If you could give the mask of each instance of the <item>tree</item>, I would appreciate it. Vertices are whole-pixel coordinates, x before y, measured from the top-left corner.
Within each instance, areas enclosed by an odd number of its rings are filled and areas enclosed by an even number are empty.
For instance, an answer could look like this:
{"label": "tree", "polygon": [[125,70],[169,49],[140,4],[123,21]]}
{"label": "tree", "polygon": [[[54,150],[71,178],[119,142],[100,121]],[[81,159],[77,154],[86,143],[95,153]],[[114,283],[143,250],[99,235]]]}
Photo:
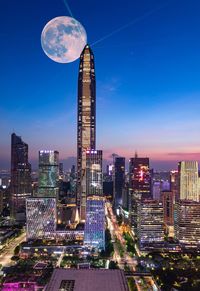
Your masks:
{"label": "tree", "polygon": [[15,247],[14,251],[14,255],[17,256],[18,255],[20,250],[20,246],[19,245]]}
{"label": "tree", "polygon": [[119,269],[119,267],[117,263],[118,262],[112,261],[110,261],[109,265],[109,269]]}

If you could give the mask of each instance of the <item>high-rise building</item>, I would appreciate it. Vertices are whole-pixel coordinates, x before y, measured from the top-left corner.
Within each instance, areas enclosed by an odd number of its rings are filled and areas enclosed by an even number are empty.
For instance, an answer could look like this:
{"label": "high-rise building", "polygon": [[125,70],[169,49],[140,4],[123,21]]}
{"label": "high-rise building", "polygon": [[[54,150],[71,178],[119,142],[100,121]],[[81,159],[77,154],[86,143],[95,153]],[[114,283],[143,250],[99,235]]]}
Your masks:
{"label": "high-rise building", "polygon": [[87,150],[86,153],[86,195],[87,197],[92,195],[101,196],[103,195],[103,189],[102,170],[102,151],[100,150]]}
{"label": "high-rise building", "polygon": [[175,222],[175,235],[181,245],[181,246],[193,249],[193,248],[197,248],[200,249],[200,203],[195,201],[181,200],[176,203],[177,213],[177,218]]}
{"label": "high-rise building", "polygon": [[39,152],[39,168],[38,191],[35,196],[26,200],[27,234],[27,239],[45,238],[49,238],[54,234],[56,230],[57,220],[57,205],[58,191],[59,169],[59,152],[55,151],[44,150]]}
{"label": "high-rise building", "polygon": [[26,227],[27,231],[26,233],[27,239],[36,239],[51,238],[51,234],[55,232],[56,230],[57,213],[56,212],[56,198],[34,197],[32,198],[28,198],[26,201],[26,210],[27,220]]}
{"label": "high-rise building", "polygon": [[174,196],[174,197],[176,201],[180,199],[179,186],[179,174],[178,170],[173,170],[171,171],[170,172],[170,190],[173,192]]}
{"label": "high-rise building", "polygon": [[95,195],[87,197],[86,212],[86,220],[84,234],[84,244],[90,248],[105,249],[105,204],[104,197],[102,196],[93,196]]}
{"label": "high-rise building", "polygon": [[122,196],[125,186],[125,158],[123,157],[115,157],[114,166],[114,183],[113,188],[114,194],[113,196],[115,209],[122,205]]}
{"label": "high-rise building", "polygon": [[85,216],[86,200],[86,150],[96,149],[96,82],[95,78],[94,57],[93,53],[89,45],[86,45],[80,57],[79,73],[78,82],[78,117],[77,140],[77,204],[79,208],[80,212],[81,219],[84,220]]}
{"label": "high-rise building", "polygon": [[156,247],[164,242],[164,234],[163,221],[164,223],[163,207],[162,203],[158,201],[148,199],[150,200],[141,200],[138,209],[138,234],[140,250],[141,249]]}
{"label": "high-rise building", "polygon": [[199,186],[198,167],[198,162],[196,161],[182,161],[178,163],[179,179],[179,183],[180,199],[183,200],[188,200],[199,201]]}
{"label": "high-rise building", "polygon": [[129,191],[129,217],[130,225],[135,234],[138,235],[138,230],[139,216],[138,218],[139,213],[139,209],[141,201],[141,194],[134,192]]}
{"label": "high-rise building", "polygon": [[102,167],[102,151],[98,150],[87,150],[86,153],[86,213],[86,217],[84,237],[84,244],[89,247],[93,248],[104,249],[105,247],[105,204],[103,194],[103,190]]}
{"label": "high-rise building", "polygon": [[175,193],[172,191],[162,191],[161,196],[163,205],[164,219],[164,225],[165,233],[166,233],[168,237],[174,237],[174,223],[176,214],[175,199]]}
{"label": "high-rise building", "polygon": [[38,186],[38,190],[37,197],[48,197],[57,198],[58,194],[58,190],[59,170],[59,154],[57,151],[47,150],[43,150],[39,151],[39,169]]}
{"label": "high-rise building", "polygon": [[28,146],[21,138],[14,133],[11,136],[11,215],[15,220],[20,221],[25,221],[25,204],[26,198],[30,197],[32,192],[31,179],[31,166],[28,160]]}
{"label": "high-rise building", "polygon": [[63,163],[59,163],[59,179],[62,180],[63,180],[64,176],[63,165]]}
{"label": "high-rise building", "polygon": [[132,192],[136,192],[142,195],[142,199],[151,198],[151,180],[149,166],[149,158],[141,158],[137,156],[137,154],[136,153],[135,157],[130,159],[129,162],[129,186]]}

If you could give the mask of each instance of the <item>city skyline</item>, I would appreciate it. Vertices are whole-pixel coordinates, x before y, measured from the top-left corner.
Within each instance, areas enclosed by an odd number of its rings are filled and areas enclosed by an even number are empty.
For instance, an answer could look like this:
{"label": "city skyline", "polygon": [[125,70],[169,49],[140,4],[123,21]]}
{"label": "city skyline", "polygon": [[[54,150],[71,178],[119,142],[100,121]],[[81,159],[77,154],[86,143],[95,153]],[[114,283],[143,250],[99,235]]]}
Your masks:
{"label": "city skyline", "polygon": [[[75,18],[81,21],[87,32],[89,45],[93,43],[112,32],[121,27],[118,32],[91,47],[95,55],[97,82],[97,147],[102,149],[106,160],[112,160],[111,155],[115,153],[128,159],[134,156],[135,149],[139,156],[146,156],[150,158],[150,166],[156,169],[164,169],[177,168],[178,160],[199,160],[200,156],[197,130],[200,124],[198,117],[199,107],[199,68],[198,49],[200,45],[198,37],[198,8],[200,4],[193,0],[192,5],[182,1],[169,2],[163,7],[161,1],[153,1],[149,5],[147,0],[138,4],[128,0],[123,4],[122,11],[118,7],[111,16],[112,1],[101,3],[103,10],[107,6],[104,16],[104,21],[99,26],[98,4],[90,6],[90,1],[74,3],[69,3]],[[60,153],[61,161],[66,159],[75,161],[76,151],[76,116],[78,61],[72,64],[62,65],[54,63],[45,56],[40,45],[40,34],[47,21],[56,16],[69,14],[63,2],[52,1],[47,8],[47,1],[32,3],[30,19],[26,12],[31,8],[22,1],[11,5],[4,2],[0,4],[5,15],[1,14],[1,20],[4,25],[1,37],[3,41],[1,58],[2,62],[2,77],[1,130],[2,134],[0,160],[1,167],[10,168],[10,135],[13,131],[29,144],[30,152],[30,161],[36,169],[38,151],[44,149],[57,149]],[[15,57],[12,53],[13,48],[14,39]],[[24,28],[24,22],[31,24]],[[88,7],[92,9],[91,13],[87,12]]]}

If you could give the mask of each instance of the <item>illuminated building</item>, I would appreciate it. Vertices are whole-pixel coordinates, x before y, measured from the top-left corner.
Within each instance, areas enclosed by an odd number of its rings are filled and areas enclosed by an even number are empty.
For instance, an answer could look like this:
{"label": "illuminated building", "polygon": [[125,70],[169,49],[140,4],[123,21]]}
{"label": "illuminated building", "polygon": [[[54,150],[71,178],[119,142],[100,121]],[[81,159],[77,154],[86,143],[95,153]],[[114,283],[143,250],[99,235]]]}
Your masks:
{"label": "illuminated building", "polygon": [[175,233],[176,237],[181,245],[182,246],[188,248],[199,248],[200,250],[200,203],[195,201],[181,200],[180,201],[176,203],[177,211],[177,218],[175,228]]}
{"label": "illuminated building", "polygon": [[174,199],[174,195],[172,191],[163,191],[162,194],[162,198],[164,213],[164,224],[167,225],[174,225],[174,203],[175,203]]}
{"label": "illuminated building", "polygon": [[129,186],[132,192],[136,192],[142,195],[142,199],[149,198],[151,197],[151,180],[149,166],[149,158],[141,158],[137,156],[137,154],[136,153],[135,157],[130,159],[129,162]]}
{"label": "illuminated building", "polygon": [[28,290],[32,291],[30,290],[37,290],[39,287],[36,282],[5,282],[5,284],[4,282],[1,290],[3,291],[20,290],[28,291]]}
{"label": "illuminated building", "polygon": [[92,149],[96,149],[96,83],[95,78],[94,57],[93,53],[89,45],[86,45],[80,57],[79,73],[78,82],[78,114],[77,143],[77,204],[79,208],[82,221],[85,220],[86,196],[86,151]]}
{"label": "illuminated building", "polygon": [[27,239],[40,239],[44,238],[51,237],[51,233],[55,232],[56,228],[56,199],[54,198],[39,198],[33,197],[35,198],[29,198],[26,200],[26,204],[27,226],[26,224],[27,232]]}
{"label": "illuminated building", "polygon": [[59,154],[57,151],[47,150],[41,150],[43,151],[39,151],[39,171],[38,186],[38,190],[37,197],[48,197],[57,198],[58,194],[58,190],[59,170]]}
{"label": "illuminated building", "polygon": [[64,176],[63,165],[63,163],[59,163],[59,179],[63,180]]}
{"label": "illuminated building", "polygon": [[183,200],[188,200],[199,201],[199,186],[198,167],[198,162],[196,161],[182,161],[178,163],[179,179],[179,183],[180,199]]}
{"label": "illuminated building", "polygon": [[84,234],[84,244],[90,248],[105,249],[105,204],[104,197],[100,196],[89,196],[91,197],[87,197],[86,212],[86,220]]}
{"label": "illuminated building", "polygon": [[86,194],[87,198],[86,203],[86,218],[85,227],[84,244],[90,248],[105,249],[105,204],[103,194],[102,166],[102,151],[98,150],[87,150],[86,153]]}
{"label": "illuminated building", "polygon": [[14,132],[11,136],[11,186],[10,184],[11,190],[11,214],[14,219],[18,221],[25,221],[25,202],[26,198],[31,196],[32,191],[31,182],[31,166],[28,160],[28,145],[22,141],[21,137],[19,137]]}
{"label": "illuminated building", "polygon": [[161,190],[161,188],[162,186],[160,181],[153,181],[152,189],[153,195],[153,199],[158,200],[160,200]]}
{"label": "illuminated building", "polygon": [[171,171],[170,172],[170,190],[173,192],[174,196],[174,197],[176,201],[180,199],[179,186],[179,174],[177,170],[173,170]]}
{"label": "illuminated building", "polygon": [[163,206],[161,202],[154,200],[141,200],[138,206],[138,233],[139,243],[140,249],[150,248],[151,247],[155,247],[163,243],[164,241],[164,232],[163,225],[164,219],[163,210]]}
{"label": "illuminated building", "polygon": [[103,194],[103,189],[102,170],[102,151],[100,150],[87,150],[86,153],[86,196],[96,195],[97,196],[102,196]]}
{"label": "illuminated building", "polygon": [[138,218],[139,209],[141,198],[141,194],[135,192],[133,193],[130,192],[129,195],[129,200],[130,198],[129,205],[129,215],[130,225],[135,234],[137,235],[138,231]]}
{"label": "illuminated building", "polygon": [[56,151],[43,150],[39,152],[39,168],[38,191],[33,198],[26,199],[26,208],[27,226],[26,224],[27,232],[27,239],[50,238],[52,233],[56,231],[57,215],[57,202],[58,190],[59,168],[59,153]]}
{"label": "illuminated building", "polygon": [[123,157],[115,157],[114,166],[114,181],[113,188],[114,194],[113,196],[115,209],[122,205],[122,194],[124,190],[125,184],[125,158]]}

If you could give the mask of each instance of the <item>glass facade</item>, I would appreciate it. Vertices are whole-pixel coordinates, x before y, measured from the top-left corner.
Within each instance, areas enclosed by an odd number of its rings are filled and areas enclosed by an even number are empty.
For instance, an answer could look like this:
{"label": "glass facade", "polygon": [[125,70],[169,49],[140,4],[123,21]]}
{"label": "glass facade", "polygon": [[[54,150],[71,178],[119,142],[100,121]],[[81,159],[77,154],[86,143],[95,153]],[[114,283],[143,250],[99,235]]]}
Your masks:
{"label": "glass facade", "polygon": [[57,197],[58,191],[59,170],[59,153],[56,151],[49,151],[45,150],[47,151],[40,151],[39,154],[39,169],[38,188],[38,192],[37,196],[44,197]]}
{"label": "glass facade", "polygon": [[179,174],[179,183],[180,199],[183,200],[188,200],[199,201],[199,186],[198,167],[198,162],[196,161],[181,161],[178,166]]}
{"label": "glass facade", "polygon": [[149,166],[149,158],[140,158],[136,156],[134,157],[136,158],[131,158],[129,161],[129,186],[132,191],[132,192],[136,192],[141,194],[143,199],[147,198],[151,198],[151,180]]}
{"label": "glass facade", "polygon": [[19,137],[14,132],[11,136],[11,211],[12,217],[16,220],[25,220],[25,202],[26,198],[30,197],[32,192],[31,179],[31,166],[28,160],[28,145],[22,141],[21,137]]}
{"label": "glass facade", "polygon": [[141,200],[138,209],[138,226],[139,224],[138,230],[139,244],[141,249],[151,247],[149,246],[154,246],[155,244],[159,244],[164,242],[164,231],[163,224],[164,220],[163,207],[162,203],[159,202],[155,200]]}
{"label": "glass facade", "polygon": [[176,203],[176,217],[177,215],[175,222],[175,235],[177,239],[178,239],[180,244],[189,248],[198,247],[199,250],[200,248],[200,204],[199,202],[184,200]]}
{"label": "glass facade", "polygon": [[57,219],[56,214],[56,199],[54,198],[28,198],[26,201],[26,207],[27,223],[26,228],[27,226],[27,239],[39,239],[46,238],[47,233],[50,237],[51,233],[53,234],[56,230],[56,223]]}
{"label": "glass facade", "polygon": [[82,221],[85,220],[86,196],[86,151],[91,149],[95,149],[96,133],[96,84],[95,75],[94,60],[94,56],[90,47],[86,45],[80,57],[79,73],[78,82],[78,114],[77,143],[77,204],[79,208]]}
{"label": "glass facade", "polygon": [[57,199],[58,191],[59,169],[59,152],[55,151],[44,150],[39,152],[39,166],[38,191],[34,197],[26,200],[27,231],[27,239],[50,238],[56,230],[57,216]]}
{"label": "glass facade", "polygon": [[87,198],[86,213],[86,219],[84,235],[84,244],[89,247],[92,248],[105,249],[105,202],[103,197],[97,196],[92,196]]}
{"label": "glass facade", "polygon": [[114,170],[114,191],[113,199],[114,197],[114,204],[116,208],[122,205],[122,195],[124,190],[125,184],[125,158],[123,157],[115,157]]}
{"label": "glass facade", "polygon": [[103,194],[103,189],[102,170],[102,151],[98,150],[87,150],[86,153],[86,178],[87,176],[86,183],[86,195],[88,196],[93,195],[97,195],[102,196]]}

